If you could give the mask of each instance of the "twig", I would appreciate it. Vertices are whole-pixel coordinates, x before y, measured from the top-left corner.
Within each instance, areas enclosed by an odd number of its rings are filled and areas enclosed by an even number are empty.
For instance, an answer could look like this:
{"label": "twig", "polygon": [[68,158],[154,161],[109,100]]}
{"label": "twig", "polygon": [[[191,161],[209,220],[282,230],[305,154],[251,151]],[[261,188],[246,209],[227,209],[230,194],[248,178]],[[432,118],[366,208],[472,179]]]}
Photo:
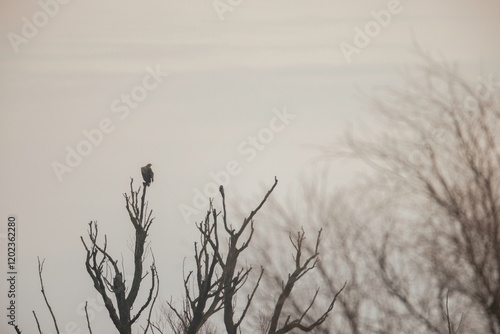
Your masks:
{"label": "twig", "polygon": [[41,263],[39,257],[37,257],[38,261],[38,269],[39,277],[41,288],[41,292],[44,298],[45,302],[53,320],[56,331],[57,334],[60,334],[56,318],[50,305],[46,296],[45,290],[44,287],[42,275],[44,260]]}
{"label": "twig", "polygon": [[35,311],[32,311],[33,314],[36,322],[39,334],[43,334],[41,330],[40,324],[36,315]]}
{"label": "twig", "polygon": [[86,301],[85,306],[85,310],[86,318],[88,329],[90,334],[92,334],[92,331],[89,318],[88,311],[88,301]]}

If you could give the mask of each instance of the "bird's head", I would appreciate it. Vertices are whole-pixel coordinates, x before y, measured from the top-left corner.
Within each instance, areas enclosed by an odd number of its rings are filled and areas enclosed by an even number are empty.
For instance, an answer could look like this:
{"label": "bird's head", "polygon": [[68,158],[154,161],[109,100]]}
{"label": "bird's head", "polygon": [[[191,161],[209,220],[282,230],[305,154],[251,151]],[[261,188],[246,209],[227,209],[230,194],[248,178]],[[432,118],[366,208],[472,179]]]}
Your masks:
{"label": "bird's head", "polygon": [[148,162],[147,167],[151,167],[152,165],[153,164],[149,163]]}

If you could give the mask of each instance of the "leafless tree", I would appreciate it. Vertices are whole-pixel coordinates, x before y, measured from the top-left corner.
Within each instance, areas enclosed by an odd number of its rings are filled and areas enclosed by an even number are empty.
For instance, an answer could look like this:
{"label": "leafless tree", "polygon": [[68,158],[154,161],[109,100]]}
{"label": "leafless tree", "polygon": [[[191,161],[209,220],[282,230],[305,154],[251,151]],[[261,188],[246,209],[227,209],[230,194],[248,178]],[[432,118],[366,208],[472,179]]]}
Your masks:
{"label": "leafless tree", "polygon": [[[220,214],[214,209],[211,201],[204,221],[197,225],[200,236],[200,243],[194,243],[196,271],[195,277],[191,271],[184,279],[185,295],[184,309],[179,310],[170,303],[169,305],[185,329],[185,333],[192,334],[196,333],[211,316],[220,310],[223,310],[223,322],[228,334],[237,334],[242,322],[246,315],[264,272],[262,267],[253,291],[249,295],[239,317],[235,319],[235,306],[236,294],[246,282],[252,270],[252,267],[238,268],[238,259],[240,255],[249,245],[255,230],[253,218],[265,203],[277,184],[277,178],[274,183],[258,206],[253,210],[237,230],[228,221],[224,189],[220,186],[220,193],[222,197],[223,210],[222,215],[222,224],[223,232],[228,236],[228,243],[225,257],[220,239],[220,225],[218,221]],[[192,291],[190,286],[191,280],[195,280],[196,290]],[[250,232],[244,234],[248,227]],[[244,237],[245,241],[240,242]]]}
{"label": "leafless tree", "polygon": [[[81,240],[87,253],[85,263],[87,271],[92,280],[94,287],[102,297],[110,318],[120,334],[131,334],[133,325],[137,323],[142,314],[149,308],[146,321],[146,326],[140,328],[144,334],[149,331],[153,332],[151,325],[152,310],[158,296],[159,280],[155,265],[154,258],[150,266],[151,271],[144,274],[144,263],[147,253],[147,238],[149,229],[153,221],[152,210],[148,210],[146,198],[147,183],[143,183],[142,194],[139,199],[140,189],[134,191],[133,180],[130,181],[130,194],[124,194],[126,202],[126,208],[131,222],[135,229],[134,268],[132,283],[127,287],[123,270],[119,268],[118,261],[113,258],[107,249],[107,239],[105,235],[101,246],[98,241],[98,227],[95,221],[90,222],[88,233],[89,241],[85,242],[82,236]],[[53,322],[56,333],[60,332],[56,316],[48,299],[43,280],[43,268],[45,260],[38,259],[38,273],[42,295]],[[150,287],[146,299],[135,314],[131,314],[144,279],[150,275]],[[32,311],[39,334],[43,333],[41,325],[35,311]],[[92,330],[90,322],[86,302],[85,309],[88,331],[92,334]],[[19,326],[14,326],[17,333],[21,333]]]}
{"label": "leafless tree", "polygon": [[[407,83],[401,88],[384,90],[373,102],[381,127],[370,133],[364,129],[362,136],[350,132],[342,149],[328,147],[324,153],[329,156],[347,156],[361,159],[374,169],[364,195],[358,197],[357,209],[367,207],[365,217],[357,217],[358,225],[373,233],[377,229],[381,232],[362,246],[371,250],[368,254],[369,266],[361,269],[355,263],[356,253],[348,254],[354,274],[370,278],[375,292],[355,309],[351,319],[364,328],[377,333],[500,333],[500,134],[500,95],[492,75],[483,76],[478,83],[470,83],[455,66],[440,62],[422,52],[424,63],[417,71],[406,73]],[[370,300],[373,316],[367,317],[361,306]]]}
{"label": "leafless tree", "polygon": [[[134,265],[132,283],[127,287],[124,270],[120,269],[119,262],[108,252],[106,235],[102,242],[98,242],[98,227],[96,222],[89,222],[88,239],[87,243],[82,236],[82,242],[87,253],[85,264],[87,272],[92,280],[94,287],[101,296],[110,318],[120,334],[131,334],[133,326],[147,309],[153,307],[158,293],[159,280],[155,265],[154,258],[150,266],[150,272],[144,273],[144,265],[146,254],[148,232],[153,222],[152,210],[148,210],[146,198],[147,185],[143,182],[142,194],[139,198],[141,188],[134,190],[133,185],[133,179],[130,183],[130,194],[124,194],[128,215],[135,230],[134,251]],[[150,286],[146,299],[139,307],[135,307],[136,311],[134,315],[132,311],[136,302],[139,291],[147,276],[149,276]],[[151,329],[150,324],[151,311],[149,312],[147,324],[142,333],[146,333]]]}
{"label": "leafless tree", "polygon": [[[287,316],[284,323],[280,326],[279,323],[285,302],[289,299],[291,293],[296,283],[311,270],[315,268],[319,261],[319,252],[318,252],[322,230],[319,231],[312,254],[303,261],[302,257],[304,249],[303,244],[305,237],[305,231],[298,231],[295,239],[290,236],[290,241],[296,251],[294,257],[295,267],[293,272],[289,274],[287,280],[284,284],[273,311],[269,327],[268,334],[282,334],[287,333],[295,329],[298,329],[304,332],[309,332],[323,324],[330,313],[339,295],[345,287],[346,283],[337,292],[332,299],[326,310],[306,325],[304,321],[308,313],[315,302],[319,292],[319,288],[317,288],[311,301],[301,312],[297,318],[291,320],[291,315]],[[295,305],[298,310],[303,303],[296,303]]]}
{"label": "leafless tree", "polygon": [[[148,253],[147,235],[154,219],[146,201],[147,183],[135,190],[131,179],[129,194],[124,194],[126,207],[131,223],[135,230],[132,283],[128,284],[125,279],[125,265],[114,258],[109,249],[106,235],[100,240],[97,222],[90,221],[87,240],[81,236],[81,241],[86,251],[85,266],[95,288],[102,298],[111,320],[120,334],[131,334],[135,324],[141,333],[212,334],[218,332],[214,324],[213,316],[220,312],[222,316],[221,322],[227,334],[239,334],[244,332],[242,323],[250,312],[265,272],[263,265],[256,277],[251,277],[253,267],[247,264],[242,255],[249,247],[256,231],[254,219],[278,184],[276,180],[258,204],[248,215],[239,226],[231,222],[227,214],[226,199],[223,186],[219,188],[222,201],[222,211],[216,211],[211,200],[205,219],[196,225],[201,241],[194,243],[195,269],[184,276],[184,300],[180,309],[169,301],[167,311],[163,310],[164,317],[157,322],[151,322],[153,307],[158,296],[159,280],[153,255],[149,272],[143,273]],[[320,228],[314,244],[306,244],[306,232],[302,229],[288,238],[292,246],[293,267],[278,289],[272,290],[273,306],[267,310],[257,310],[263,315],[259,325],[263,334],[280,334],[312,331],[321,328],[330,314],[345,285],[332,294],[319,294],[319,287],[308,291],[307,299],[292,298],[297,283],[318,266],[322,231]],[[42,277],[43,263],[39,261],[38,270],[42,294],[53,321],[57,334],[59,330],[57,321],[45,291]],[[138,297],[148,275],[150,280],[148,292],[144,290],[145,300],[137,306]],[[330,299],[322,312],[316,313],[319,296]],[[86,303],[85,310],[88,332],[93,334]],[[40,334],[42,331],[36,313],[33,312]],[[141,315],[145,320],[143,326],[138,326]],[[248,290],[246,283],[250,280],[255,280]],[[242,307],[237,305],[243,300]]]}
{"label": "leafless tree", "polygon": [[[218,245],[218,240],[216,228],[217,215],[210,200],[210,207],[203,222],[196,226],[200,232],[200,243],[195,242],[194,245],[196,272],[194,277],[191,270],[183,280],[185,296],[182,310],[177,310],[171,301],[167,303],[171,311],[164,312],[164,316],[166,315],[171,328],[175,333],[198,333],[206,323],[211,316],[222,309],[222,282],[218,272],[219,262],[219,258],[212,252],[210,243],[213,239]],[[212,216],[215,223],[211,225],[210,220]],[[191,286],[191,282],[195,285],[196,289]]]}
{"label": "leafless tree", "polygon": [[[277,179],[254,210],[244,219],[242,224],[238,227],[230,223],[227,213],[225,192],[221,185],[220,192],[222,199],[222,212],[217,212],[211,202],[204,220],[197,227],[200,234],[200,242],[194,244],[196,269],[188,273],[184,279],[185,295],[182,310],[171,303],[167,303],[177,317],[176,328],[181,328],[183,333],[197,333],[203,324],[218,311],[222,311],[222,322],[227,334],[236,334],[242,332],[242,323],[249,311],[264,274],[264,270],[262,266],[253,286],[247,295],[238,316],[236,308],[239,292],[244,286],[247,281],[252,270],[251,266],[240,267],[239,259],[243,251],[248,249],[255,231],[254,218],[267,200],[277,185]],[[305,233],[302,229],[295,238],[289,237],[294,249],[294,269],[288,276],[287,280],[282,282],[281,289],[276,290],[276,299],[269,315],[261,317],[260,330],[268,334],[282,334],[297,330],[304,332],[308,332],[322,325],[332,310],[336,300],[342,289],[335,294],[323,313],[315,318],[311,318],[308,313],[314,304],[319,293],[319,289],[314,292],[308,303],[301,303],[300,311],[295,318],[291,313],[283,317],[285,303],[288,301],[296,283],[300,280],[311,270],[315,268],[319,260],[320,231],[317,237],[315,246],[307,257],[303,253],[307,250],[304,246]],[[222,243],[223,234],[226,238],[227,246]]]}
{"label": "leafless tree", "polygon": [[[335,297],[336,306],[336,312],[324,320],[324,324],[314,329],[312,333],[368,333],[367,328],[362,320],[362,311],[370,302],[368,296],[373,293],[373,281],[365,275],[368,263],[369,253],[365,248],[369,239],[363,240],[369,235],[368,231],[355,225],[358,221],[353,219],[352,215],[355,211],[345,205],[346,198],[352,199],[352,193],[344,193],[337,190],[331,191],[327,170],[314,170],[313,177],[303,178],[297,189],[290,190],[288,199],[275,200],[270,203],[271,209],[267,210],[265,219],[273,222],[278,226],[275,232],[276,238],[282,233],[291,233],[307,221],[307,229],[320,229],[323,241],[321,261],[316,262],[316,276],[307,280],[311,282],[317,282],[333,291],[343,291]],[[273,263],[275,268],[281,267],[279,262],[272,260],[278,258],[281,263],[282,254],[286,253],[286,249],[281,245],[269,241],[259,246],[264,250],[263,255],[268,263]],[[292,309],[297,310],[302,306],[307,297],[307,292],[314,284],[307,284],[303,290],[297,292],[296,297],[291,300]],[[308,311],[304,319],[310,321],[321,317],[322,311],[318,309]],[[280,274],[275,274],[276,283],[266,288],[271,292],[282,285]],[[319,295],[317,301],[323,305],[328,305],[332,300]],[[315,254],[315,245],[302,245],[310,253]],[[273,303],[266,299],[265,304]],[[279,273],[284,270],[278,269]]]}

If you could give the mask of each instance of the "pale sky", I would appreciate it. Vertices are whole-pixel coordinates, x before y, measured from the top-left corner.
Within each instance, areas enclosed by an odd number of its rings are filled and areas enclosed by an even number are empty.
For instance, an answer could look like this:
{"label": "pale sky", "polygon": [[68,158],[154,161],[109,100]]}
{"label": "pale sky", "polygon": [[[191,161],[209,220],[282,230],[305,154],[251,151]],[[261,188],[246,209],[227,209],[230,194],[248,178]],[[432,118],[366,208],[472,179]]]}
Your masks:
{"label": "pale sky", "polygon": [[[152,241],[162,282],[162,299],[179,298],[182,258],[192,256],[191,246],[196,236],[193,224],[201,215],[183,216],[179,207],[191,205],[196,192],[212,181],[210,174],[225,170],[228,163],[236,161],[240,168],[226,187],[227,198],[245,198],[252,207],[265,185],[271,185],[275,175],[281,180],[275,196],[285,198],[288,187],[297,182],[318,154],[313,146],[335,142],[347,126],[362,121],[369,109],[356,98],[359,88],[369,93],[375,86],[399,84],[398,71],[419,62],[412,52],[413,39],[432,54],[458,63],[472,81],[481,73],[500,74],[500,2],[485,0],[399,1],[398,11],[348,62],[340,48],[342,42],[353,45],[357,27],[362,29],[375,19],[372,13],[387,9],[393,1],[346,1],[244,0],[230,11],[218,14],[211,1],[158,1],[73,1],[48,8],[52,15],[43,14],[42,5],[56,0],[0,0],[0,83],[1,219],[5,222],[9,213],[18,215],[18,322],[26,333],[36,331],[31,311],[36,309],[48,334],[52,328],[38,288],[36,256],[45,257],[45,286],[62,325],[73,321],[85,331],[85,319],[77,310],[85,299],[96,295],[83,266],[84,253],[78,236],[84,235],[89,221],[96,219],[113,244],[127,256],[127,240],[132,234],[121,195],[128,190],[129,176],[140,182],[140,167],[151,162],[157,177],[148,194],[156,219]],[[55,175],[54,162],[66,165],[67,147],[74,150],[86,138],[82,131],[91,131],[108,120],[108,132],[72,172]],[[128,108],[121,96],[140,92],[145,79],[150,88],[143,100]],[[338,181],[348,179],[351,166],[339,165],[335,168]],[[94,331],[109,327],[105,312],[99,312]],[[254,150],[249,137],[260,133],[268,142]],[[5,269],[6,245],[2,238],[1,265]],[[0,285],[3,306],[7,289],[3,276]],[[37,19],[41,23],[35,32],[25,26]],[[2,312],[1,333],[10,332]],[[153,78],[147,68],[167,73]],[[6,233],[6,224],[2,224],[0,233]],[[284,120],[276,116],[291,115]]]}

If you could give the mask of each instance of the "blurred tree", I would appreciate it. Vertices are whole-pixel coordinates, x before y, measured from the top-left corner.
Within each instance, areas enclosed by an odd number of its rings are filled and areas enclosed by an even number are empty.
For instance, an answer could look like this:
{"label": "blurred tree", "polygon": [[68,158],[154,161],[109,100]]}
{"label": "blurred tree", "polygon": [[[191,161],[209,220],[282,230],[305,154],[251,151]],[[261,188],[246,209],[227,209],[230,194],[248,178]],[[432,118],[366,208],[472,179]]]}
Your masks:
{"label": "blurred tree", "polygon": [[492,75],[480,78],[478,83],[472,84],[461,75],[456,67],[440,62],[421,52],[425,63],[415,71],[407,73],[405,86],[394,89],[386,89],[372,101],[382,126],[373,131],[363,130],[362,136],[349,131],[344,147],[326,147],[323,152],[326,157],[352,157],[365,161],[375,172],[366,178],[365,186],[350,194],[350,218],[344,213],[339,220],[351,219],[360,233],[345,232],[358,239],[356,243],[345,239],[340,241],[369,251],[351,249],[343,255],[351,284],[339,299],[345,322],[354,333],[500,333],[500,95]]}

